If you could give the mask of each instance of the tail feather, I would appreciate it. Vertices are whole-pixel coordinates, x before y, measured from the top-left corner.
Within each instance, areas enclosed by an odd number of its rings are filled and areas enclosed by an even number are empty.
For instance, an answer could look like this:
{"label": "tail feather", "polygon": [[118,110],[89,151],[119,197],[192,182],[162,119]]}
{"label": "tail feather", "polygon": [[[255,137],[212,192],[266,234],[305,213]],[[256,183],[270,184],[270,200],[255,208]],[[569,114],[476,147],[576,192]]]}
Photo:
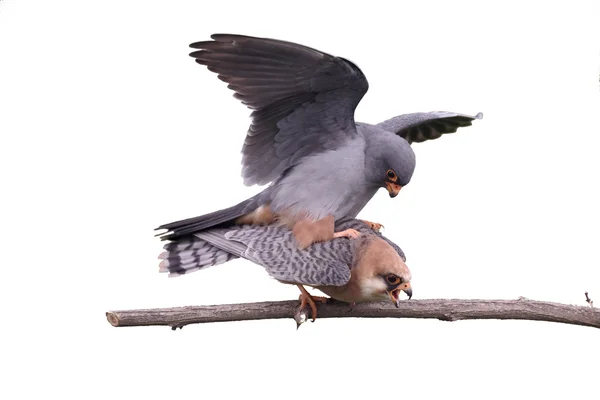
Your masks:
{"label": "tail feather", "polygon": [[[177,250],[177,255],[179,259],[183,260],[195,257],[199,257],[211,254],[212,250],[212,246],[207,243],[198,242],[193,245],[197,247],[192,247],[191,249],[181,250]],[[163,259],[169,260],[169,255]]]}
{"label": "tail feather", "polygon": [[234,206],[197,217],[190,218],[162,225],[154,230],[167,230],[156,235],[163,240],[177,240],[181,238],[204,230],[210,228],[229,223],[238,218],[248,213],[253,211],[257,208],[262,205],[263,199],[266,197],[268,188],[264,191]]}
{"label": "tail feather", "polygon": [[[177,268],[181,268],[186,269],[190,268],[194,266],[200,266],[202,267],[216,265],[212,263],[221,260],[222,256],[221,252],[217,251],[212,247],[209,252],[205,254],[201,255],[192,255],[187,257],[183,257],[179,258],[178,256],[168,258],[161,261],[158,268],[165,270]],[[222,251],[225,253],[230,254],[224,251]],[[224,260],[228,261],[229,259]]]}
{"label": "tail feather", "polygon": [[182,275],[212,266],[224,263],[233,259],[238,258],[238,256],[214,246],[205,240],[193,236],[190,236],[177,242],[168,243],[164,247],[166,251],[162,253],[158,258],[163,260],[159,265],[159,272],[169,273],[169,277],[173,277]]}
{"label": "tail feather", "polygon": [[[233,240],[229,240],[227,237],[227,233],[231,230],[227,229],[212,229],[196,234],[197,238],[204,240],[212,245],[237,257],[247,258],[246,254],[247,246],[240,242]],[[248,229],[252,227],[251,225],[246,225],[242,226],[237,226],[236,230]]]}

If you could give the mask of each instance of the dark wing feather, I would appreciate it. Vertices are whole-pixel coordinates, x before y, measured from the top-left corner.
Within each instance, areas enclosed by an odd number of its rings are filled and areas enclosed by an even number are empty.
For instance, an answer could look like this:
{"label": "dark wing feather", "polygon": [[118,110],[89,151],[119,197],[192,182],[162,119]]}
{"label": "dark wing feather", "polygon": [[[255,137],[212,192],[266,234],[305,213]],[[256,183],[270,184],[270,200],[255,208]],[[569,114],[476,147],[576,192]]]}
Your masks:
{"label": "dark wing feather", "polygon": [[393,132],[407,140],[409,143],[418,142],[422,142],[439,138],[444,134],[456,132],[458,128],[463,127],[470,126],[473,120],[482,118],[483,114],[479,113],[475,116],[439,111],[434,112],[416,113],[401,115],[380,123],[378,126],[388,131]]}
{"label": "dark wing feather", "polygon": [[368,84],[364,75],[356,65],[342,58],[333,56],[305,46],[278,40],[228,34],[216,34],[211,36],[213,40],[194,43],[189,46],[198,50],[190,54],[200,64],[205,65],[221,79],[229,84],[228,88],[235,91],[235,96],[254,111],[251,115],[252,121],[242,148],[243,179],[247,185],[268,183],[280,176],[286,169],[298,163],[303,157],[337,147],[346,139],[356,134],[354,110],[368,89]]}

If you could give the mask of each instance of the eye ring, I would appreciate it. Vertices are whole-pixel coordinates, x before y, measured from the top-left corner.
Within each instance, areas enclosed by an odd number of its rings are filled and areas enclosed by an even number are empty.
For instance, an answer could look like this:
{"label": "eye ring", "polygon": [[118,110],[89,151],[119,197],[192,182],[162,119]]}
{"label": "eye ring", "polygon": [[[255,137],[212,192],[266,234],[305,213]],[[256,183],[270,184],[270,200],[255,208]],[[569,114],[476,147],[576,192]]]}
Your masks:
{"label": "eye ring", "polygon": [[397,276],[393,274],[391,274],[386,277],[386,281],[390,284],[394,285],[399,283],[400,282],[400,278]]}
{"label": "eye ring", "polygon": [[389,180],[395,181],[397,179],[397,175],[396,174],[392,169],[388,169],[386,173],[387,176]]}

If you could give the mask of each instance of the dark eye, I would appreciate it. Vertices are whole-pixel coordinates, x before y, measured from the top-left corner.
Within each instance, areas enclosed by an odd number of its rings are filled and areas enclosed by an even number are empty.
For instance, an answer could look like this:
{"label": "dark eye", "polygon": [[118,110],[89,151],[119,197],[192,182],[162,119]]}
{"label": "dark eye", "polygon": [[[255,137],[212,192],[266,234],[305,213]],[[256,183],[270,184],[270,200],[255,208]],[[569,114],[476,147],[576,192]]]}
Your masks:
{"label": "dark eye", "polygon": [[389,169],[388,171],[387,169],[387,177],[391,180],[396,180],[397,177],[395,172],[393,170]]}
{"label": "dark eye", "polygon": [[388,283],[393,285],[398,284],[400,280],[399,277],[393,274],[391,274],[387,276],[386,279]]}

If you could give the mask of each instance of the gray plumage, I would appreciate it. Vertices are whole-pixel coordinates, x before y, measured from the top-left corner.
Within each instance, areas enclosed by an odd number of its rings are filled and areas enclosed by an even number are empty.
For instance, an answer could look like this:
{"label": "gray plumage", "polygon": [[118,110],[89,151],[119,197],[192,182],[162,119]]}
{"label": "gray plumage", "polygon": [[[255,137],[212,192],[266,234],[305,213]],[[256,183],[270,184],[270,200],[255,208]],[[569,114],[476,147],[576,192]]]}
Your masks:
{"label": "gray plumage", "polygon": [[359,68],[350,61],[304,46],[284,41],[229,34],[215,34],[212,41],[197,42],[189,45],[197,50],[190,54],[198,63],[206,66],[228,85],[238,99],[252,109],[251,123],[242,148],[242,175],[246,185],[271,183],[269,187],[251,199],[229,208],[206,215],[163,225],[158,228],[168,230],[162,234],[162,239],[174,239],[209,228],[226,224],[262,205],[269,204],[274,212],[284,211],[292,216],[301,215],[316,221],[331,214],[336,220],[346,217],[354,218],[380,188],[385,186],[389,179],[388,171],[393,170],[396,176],[394,182],[401,186],[409,183],[415,168],[415,155],[409,143],[439,138],[442,134],[454,132],[460,127],[470,125],[472,120],[482,117],[443,112],[421,113],[402,115],[377,125],[354,123],[354,110],[368,89],[368,82]]}
{"label": "gray plumage", "polygon": [[278,225],[259,226],[255,225],[235,225],[228,228],[218,228],[208,229],[190,237],[184,241],[165,245],[165,252],[159,257],[163,259],[160,265],[160,272],[168,272],[170,276],[178,276],[240,257],[262,266],[274,278],[283,282],[316,286],[341,286],[347,283],[350,278],[350,272],[355,260],[356,250],[374,235],[384,240],[393,247],[403,260],[406,261],[403,251],[394,243],[359,220],[351,219],[338,222],[335,228],[340,230],[351,228],[358,230],[361,234],[360,238],[352,240],[341,238],[322,243],[316,243],[304,250],[297,249],[292,233],[288,228]]}
{"label": "gray plumage", "polygon": [[254,110],[251,116],[252,120],[242,151],[243,177],[247,185],[266,184],[276,179],[287,169],[299,163],[301,159],[309,155],[339,148],[342,143],[357,136],[354,121],[354,110],[368,89],[368,83],[361,71],[352,63],[307,47],[282,41],[235,35],[217,34],[211,37],[215,40],[195,43],[190,46],[200,50],[190,54],[199,63],[205,65],[222,80],[229,83],[228,88],[235,90],[235,97]]}

